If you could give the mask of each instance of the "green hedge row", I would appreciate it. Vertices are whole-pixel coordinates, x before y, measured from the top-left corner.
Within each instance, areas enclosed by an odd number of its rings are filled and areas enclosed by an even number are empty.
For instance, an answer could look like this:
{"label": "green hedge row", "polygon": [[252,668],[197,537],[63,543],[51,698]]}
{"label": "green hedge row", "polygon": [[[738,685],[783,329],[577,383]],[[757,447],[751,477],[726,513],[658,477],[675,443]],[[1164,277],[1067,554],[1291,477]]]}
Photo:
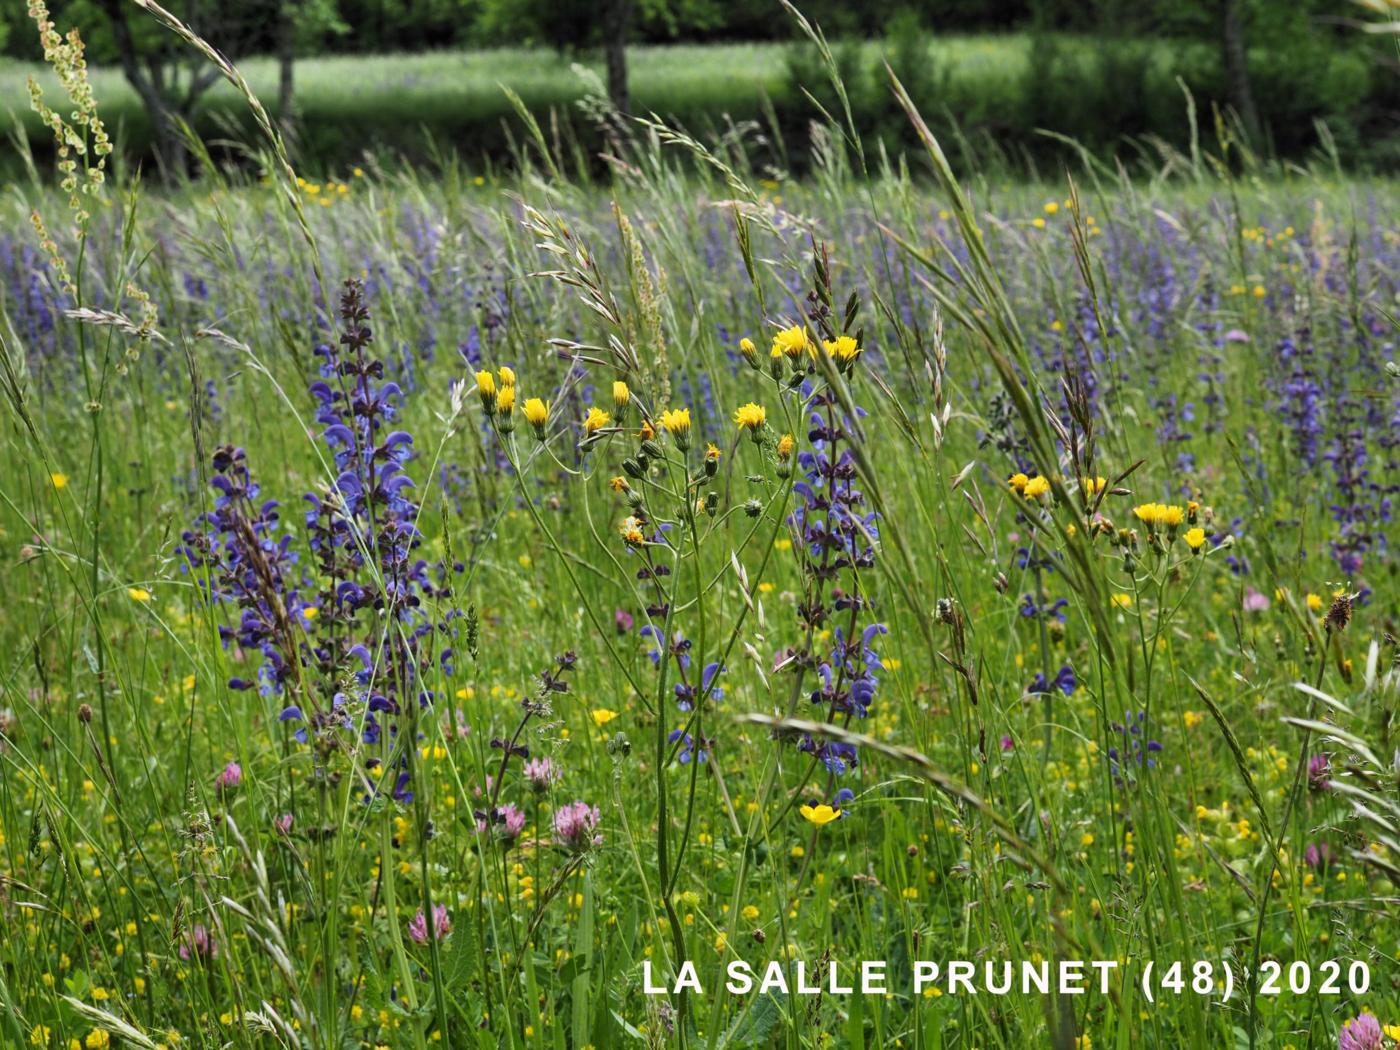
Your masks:
{"label": "green hedge row", "polygon": [[[1023,169],[1062,160],[1068,147],[1038,132],[1050,128],[1102,154],[1134,155],[1127,142],[1159,139],[1185,151],[1191,138],[1184,84],[1193,97],[1205,147],[1213,146],[1212,107],[1226,98],[1217,50],[1202,44],[1021,34],[930,40],[925,34],[892,32],[888,44],[840,44],[835,51],[856,120],[868,142],[882,140],[892,152],[912,146],[908,123],[894,105],[882,69],[888,58],[936,132],[970,163]],[[511,84],[566,155],[587,157],[597,144],[597,131],[577,106],[584,81],[551,51],[502,52],[312,59],[299,64],[297,153],[308,174],[342,174],[372,154],[391,164],[431,165],[453,152],[471,169],[509,163],[524,130],[499,84]],[[806,46],[768,44],[634,48],[633,98],[637,111],[654,111],[701,134],[753,120],[758,161],[801,172],[809,161],[809,128],[821,105],[836,113],[836,99],[816,53]],[[1362,44],[1345,48],[1321,39],[1249,54],[1255,97],[1268,137],[1264,152],[1280,158],[1302,159],[1319,146],[1318,122],[1325,123],[1344,164],[1386,171],[1400,156],[1395,114],[1400,111],[1400,77],[1377,62]],[[129,160],[149,156],[150,121],[112,70],[99,75],[98,98]],[[208,97],[195,122],[199,134],[228,156],[220,141],[253,141],[251,123],[239,98],[222,89]],[[250,62],[250,79],[260,92],[276,82],[272,62]],[[43,164],[46,142],[34,121],[25,119],[34,154]],[[19,86],[24,69],[0,67],[0,91]]]}

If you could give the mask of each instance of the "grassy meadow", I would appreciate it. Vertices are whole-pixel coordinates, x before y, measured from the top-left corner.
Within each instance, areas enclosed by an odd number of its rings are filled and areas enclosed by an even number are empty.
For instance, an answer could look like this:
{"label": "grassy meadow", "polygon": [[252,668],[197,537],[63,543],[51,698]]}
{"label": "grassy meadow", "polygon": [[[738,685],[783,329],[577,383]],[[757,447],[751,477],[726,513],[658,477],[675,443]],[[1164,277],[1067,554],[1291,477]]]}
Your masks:
{"label": "grassy meadow", "polygon": [[[364,169],[300,180],[269,156],[263,179],[218,176],[170,190],[76,166],[77,192],[16,185],[0,203],[0,341],[5,420],[0,457],[0,1030],[11,1047],[503,1047],[1318,1048],[1377,1050],[1400,1043],[1395,497],[1400,480],[1400,378],[1393,364],[1400,252],[1396,184],[1301,168],[1232,171],[1212,141],[1133,182],[1097,162],[1044,184],[1011,184],[947,167],[939,148],[890,164],[838,122],[806,180],[773,182],[729,142],[712,147],[653,126],[620,143],[611,185],[572,182],[542,127],[514,176],[423,178]],[[1066,959],[1116,962],[1102,991],[993,994],[1003,963],[1053,968]],[[711,67],[656,51],[637,60],[637,98],[668,69],[761,84],[761,53],[735,73],[720,49]],[[560,82],[504,55],[480,60],[483,81],[512,72],[556,91]],[[831,989],[859,981],[859,960],[885,960],[887,988],[866,996]],[[355,67],[367,84],[420,75],[386,58]],[[973,961],[977,992],[948,981],[949,960]],[[744,995],[722,989],[736,961],[757,975]],[[425,86],[458,57],[421,59]],[[700,987],[675,987],[687,960]]]}

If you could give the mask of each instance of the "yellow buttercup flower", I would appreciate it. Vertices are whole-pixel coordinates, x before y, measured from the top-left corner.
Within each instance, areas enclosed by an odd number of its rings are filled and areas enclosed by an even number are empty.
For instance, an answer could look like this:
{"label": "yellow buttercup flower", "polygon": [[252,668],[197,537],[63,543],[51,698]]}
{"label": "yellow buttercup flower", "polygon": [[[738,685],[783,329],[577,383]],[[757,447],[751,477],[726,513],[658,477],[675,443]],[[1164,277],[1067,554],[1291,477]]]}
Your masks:
{"label": "yellow buttercup flower", "polygon": [[734,422],[741,430],[748,429],[756,435],[766,422],[766,411],[763,406],[750,402],[738,408],[735,413]]}
{"label": "yellow buttercup flower", "polygon": [[585,436],[591,436],[611,423],[611,416],[606,412],[596,407],[590,407],[583,423]]}
{"label": "yellow buttercup flower", "polygon": [[824,803],[815,806],[808,804],[804,804],[799,811],[804,818],[818,827],[823,826],[839,818],[842,812]]}
{"label": "yellow buttercup flower", "polygon": [[55,472],[50,475],[51,483],[56,490],[61,490],[67,486],[69,479],[67,475],[59,472]]}
{"label": "yellow buttercup flower", "polygon": [[597,726],[602,727],[617,717],[617,712],[604,708],[596,708],[591,713],[591,717]]}

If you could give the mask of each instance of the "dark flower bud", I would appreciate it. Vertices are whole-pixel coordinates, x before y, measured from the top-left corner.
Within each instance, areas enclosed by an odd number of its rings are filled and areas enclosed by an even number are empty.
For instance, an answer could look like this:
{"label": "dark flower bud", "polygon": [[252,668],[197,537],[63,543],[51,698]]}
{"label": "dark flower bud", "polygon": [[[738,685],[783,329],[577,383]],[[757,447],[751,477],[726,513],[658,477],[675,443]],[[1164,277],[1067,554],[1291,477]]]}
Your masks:
{"label": "dark flower bud", "polygon": [[1348,626],[1352,615],[1353,607],[1353,600],[1351,595],[1344,593],[1335,597],[1326,615],[1324,622],[1327,630],[1340,632]]}
{"label": "dark flower bud", "polygon": [[757,499],[748,499],[744,505],[744,513],[749,517],[753,518],[757,517],[761,514],[763,506],[761,502]]}
{"label": "dark flower bud", "polygon": [[627,475],[636,479],[640,479],[644,477],[645,471],[643,466],[636,460],[629,458],[622,461],[622,468]]}
{"label": "dark flower bud", "polygon": [[86,703],[82,703],[78,709],[78,717],[80,722],[84,724],[90,723],[93,716],[93,712],[91,706]]}
{"label": "dark flower bud", "polygon": [[654,440],[648,439],[641,442],[641,451],[651,458],[662,458],[662,449]]}

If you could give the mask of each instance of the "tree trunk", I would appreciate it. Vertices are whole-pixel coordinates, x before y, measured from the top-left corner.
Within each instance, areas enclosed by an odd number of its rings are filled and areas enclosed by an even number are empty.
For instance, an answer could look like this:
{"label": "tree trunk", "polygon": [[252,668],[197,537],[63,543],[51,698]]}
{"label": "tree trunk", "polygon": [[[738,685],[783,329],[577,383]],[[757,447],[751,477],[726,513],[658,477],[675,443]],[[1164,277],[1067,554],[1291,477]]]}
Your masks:
{"label": "tree trunk", "polygon": [[629,112],[630,105],[626,53],[626,42],[631,14],[631,0],[606,0],[603,17],[604,42],[610,99],[615,109],[624,115]]}
{"label": "tree trunk", "polygon": [[1221,0],[1223,62],[1229,99],[1240,119],[1250,147],[1258,150],[1262,141],[1262,130],[1252,94],[1246,59],[1246,50],[1240,0]]}
{"label": "tree trunk", "polygon": [[127,21],[124,0],[100,0],[100,6],[111,22],[121,65],[125,78],[141,100],[151,118],[154,136],[154,147],[158,166],[167,178],[178,179],[188,171],[188,153],[176,127],[175,112],[170,101],[153,78],[142,67],[130,26]]}
{"label": "tree trunk", "polygon": [[280,7],[277,42],[279,65],[278,119],[285,133],[291,123],[294,86],[294,69],[296,34],[294,3],[284,0]]}

